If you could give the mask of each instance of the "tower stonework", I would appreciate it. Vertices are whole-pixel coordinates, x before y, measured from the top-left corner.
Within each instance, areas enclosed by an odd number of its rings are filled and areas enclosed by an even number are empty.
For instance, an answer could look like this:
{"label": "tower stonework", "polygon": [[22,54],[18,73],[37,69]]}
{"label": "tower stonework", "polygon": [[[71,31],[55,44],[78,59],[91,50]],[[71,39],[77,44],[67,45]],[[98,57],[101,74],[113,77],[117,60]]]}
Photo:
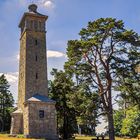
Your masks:
{"label": "tower stonework", "polygon": [[55,101],[52,100],[48,98],[47,76],[47,72],[46,49],[46,34],[45,23],[49,16],[43,15],[37,12],[37,7],[34,3],[28,7],[29,8],[29,12],[24,13],[24,14],[20,22],[19,27],[21,29],[20,44],[20,53],[19,72],[18,95],[18,105],[17,110],[12,113],[11,135],[12,134],[22,134],[22,133],[27,137],[39,138],[42,137],[47,138],[50,140],[57,139],[57,134],[56,130],[57,126],[56,121],[56,116]]}

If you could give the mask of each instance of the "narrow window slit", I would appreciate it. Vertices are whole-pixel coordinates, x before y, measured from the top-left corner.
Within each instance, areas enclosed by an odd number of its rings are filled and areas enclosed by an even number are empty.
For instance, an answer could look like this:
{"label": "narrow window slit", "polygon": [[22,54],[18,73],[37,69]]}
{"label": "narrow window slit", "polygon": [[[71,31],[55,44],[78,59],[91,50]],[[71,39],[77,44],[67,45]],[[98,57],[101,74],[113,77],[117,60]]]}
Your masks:
{"label": "narrow window slit", "polygon": [[38,73],[36,73],[36,79],[38,79]]}
{"label": "narrow window slit", "polygon": [[38,45],[38,42],[36,38],[35,43],[35,45]]}
{"label": "narrow window slit", "polygon": [[35,60],[38,61],[38,58],[36,54]]}

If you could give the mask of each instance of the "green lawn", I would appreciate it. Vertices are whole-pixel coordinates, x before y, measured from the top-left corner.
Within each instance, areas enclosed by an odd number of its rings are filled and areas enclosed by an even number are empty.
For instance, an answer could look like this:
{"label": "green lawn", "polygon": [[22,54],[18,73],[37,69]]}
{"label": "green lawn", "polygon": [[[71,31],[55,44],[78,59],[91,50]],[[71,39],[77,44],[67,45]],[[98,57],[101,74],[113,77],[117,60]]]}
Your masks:
{"label": "green lawn", "polygon": [[[43,139],[32,139],[20,138],[23,137],[19,135],[19,138],[13,137],[9,137],[8,134],[0,134],[0,140],[45,140]],[[90,139],[94,138],[96,137],[84,136],[77,136],[76,135],[75,140],[92,140]],[[116,138],[116,140],[118,140],[139,140],[135,138],[135,139],[134,138],[132,139]]]}
{"label": "green lawn", "polygon": [[[92,140],[90,139],[94,138],[96,137],[85,136],[79,136],[75,137],[75,140]],[[136,138],[129,139],[123,138],[117,138],[116,136],[116,140],[139,140]]]}
{"label": "green lawn", "polygon": [[0,140],[45,140],[43,139],[30,139],[22,138],[22,135],[19,135],[17,139],[17,137],[9,137],[9,135],[7,134],[0,134]]}

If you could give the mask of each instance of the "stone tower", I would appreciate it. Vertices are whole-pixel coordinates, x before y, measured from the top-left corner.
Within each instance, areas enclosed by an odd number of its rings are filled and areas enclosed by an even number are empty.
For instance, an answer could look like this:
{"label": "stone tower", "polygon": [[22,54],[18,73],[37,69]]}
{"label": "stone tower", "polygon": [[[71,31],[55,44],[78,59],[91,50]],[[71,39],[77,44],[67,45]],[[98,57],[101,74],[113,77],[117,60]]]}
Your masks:
{"label": "stone tower", "polygon": [[32,4],[28,6],[29,12],[24,13],[24,14],[20,22],[19,27],[21,29],[20,44],[20,55],[19,72],[18,95],[18,107],[16,111],[12,113],[12,117],[11,134],[22,134],[22,133],[27,137],[32,137],[36,138],[43,137],[48,138],[49,140],[53,139],[57,139],[56,128],[56,117],[55,102],[52,100],[48,98],[47,76],[47,72],[46,49],[46,34],[45,23],[49,16],[43,15],[37,12],[37,5],[33,4]]}

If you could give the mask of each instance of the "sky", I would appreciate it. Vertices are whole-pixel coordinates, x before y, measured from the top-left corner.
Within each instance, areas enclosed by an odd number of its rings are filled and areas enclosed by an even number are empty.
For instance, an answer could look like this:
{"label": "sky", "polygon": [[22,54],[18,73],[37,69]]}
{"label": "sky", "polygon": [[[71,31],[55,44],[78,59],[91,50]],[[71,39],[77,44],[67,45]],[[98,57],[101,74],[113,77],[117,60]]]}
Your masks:
{"label": "sky", "polygon": [[47,42],[47,51],[48,69],[48,73],[49,79],[51,79],[50,72],[52,68],[63,69],[64,62],[67,60],[66,54],[67,42],[69,40],[76,39],[80,38],[78,34],[83,27],[86,27],[89,21],[93,21],[99,18],[103,17],[111,17],[123,20],[124,24],[127,29],[132,29],[140,34],[140,0],[0,0],[0,74],[4,73],[9,82],[11,86],[10,89],[13,94],[16,102],[17,100],[17,92],[19,56],[19,46],[20,30],[18,27],[18,25],[23,14],[23,13],[28,11],[28,5],[32,3],[32,2],[38,5],[38,12],[49,16],[46,24],[47,30],[46,38]]}

